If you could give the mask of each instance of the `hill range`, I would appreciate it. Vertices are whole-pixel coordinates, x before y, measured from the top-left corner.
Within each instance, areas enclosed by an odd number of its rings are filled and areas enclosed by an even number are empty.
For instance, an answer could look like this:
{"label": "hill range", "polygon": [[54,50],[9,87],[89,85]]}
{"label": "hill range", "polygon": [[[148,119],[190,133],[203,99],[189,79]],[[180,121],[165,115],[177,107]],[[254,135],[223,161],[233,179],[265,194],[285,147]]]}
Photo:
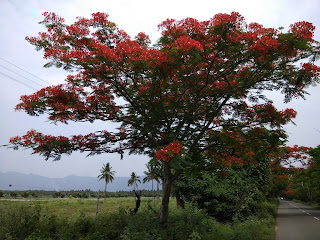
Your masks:
{"label": "hill range", "polygon": [[[59,191],[82,190],[89,189],[95,191],[104,190],[105,184],[103,180],[99,181],[99,179],[95,177],[91,177],[77,176],[72,175],[62,178],[50,178],[38,175],[30,174],[26,174],[15,172],[0,173],[0,190],[40,190],[53,191],[51,190]],[[129,187],[128,184],[129,177],[114,177],[113,181],[107,185],[107,190],[111,192],[122,191],[131,191],[133,187]],[[151,190],[152,188],[152,182],[148,182],[144,184],[143,183],[139,184],[138,182],[138,189]],[[140,177],[141,183],[144,177],[145,176]]]}

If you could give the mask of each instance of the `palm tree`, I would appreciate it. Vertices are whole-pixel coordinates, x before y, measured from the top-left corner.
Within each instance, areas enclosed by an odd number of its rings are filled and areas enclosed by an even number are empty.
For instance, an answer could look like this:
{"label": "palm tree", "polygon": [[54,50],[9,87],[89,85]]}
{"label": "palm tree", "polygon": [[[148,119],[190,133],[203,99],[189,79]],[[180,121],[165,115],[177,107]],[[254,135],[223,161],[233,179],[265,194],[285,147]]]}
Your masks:
{"label": "palm tree", "polygon": [[128,186],[133,186],[133,190],[135,193],[135,191],[138,186],[138,182],[141,183],[140,177],[135,174],[137,173],[133,172],[131,173],[131,177],[128,181]]}
{"label": "palm tree", "polygon": [[113,171],[111,171],[112,167],[110,167],[110,163],[107,163],[106,165],[105,163],[100,171],[102,173],[98,176],[99,180],[99,181],[103,179],[105,180],[105,197],[104,202],[106,199],[106,195],[107,185],[108,183],[113,181],[114,177],[113,175],[117,172]]}
{"label": "palm tree", "polygon": [[[147,163],[147,167],[148,171],[144,171],[144,174],[147,176],[143,179],[143,183],[147,182],[152,181],[152,191],[154,194],[154,184],[153,186],[154,179],[157,183],[157,194],[159,190],[160,177],[161,178],[157,170],[158,170],[155,166],[148,164]],[[153,196],[153,197],[155,201],[155,196]]]}

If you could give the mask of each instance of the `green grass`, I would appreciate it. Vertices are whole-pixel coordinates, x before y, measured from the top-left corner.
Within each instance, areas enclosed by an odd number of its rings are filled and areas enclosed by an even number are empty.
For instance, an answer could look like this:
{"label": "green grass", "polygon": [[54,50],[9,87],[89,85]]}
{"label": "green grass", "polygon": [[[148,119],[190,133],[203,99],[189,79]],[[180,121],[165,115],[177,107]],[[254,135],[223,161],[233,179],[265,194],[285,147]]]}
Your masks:
{"label": "green grass", "polygon": [[[4,200],[0,201],[0,206],[2,205],[9,209],[14,207],[18,204],[25,204],[29,206],[33,206],[38,205],[41,207],[41,215],[55,215],[63,217],[70,217],[73,215],[81,213],[87,215],[95,215],[96,209],[97,199],[92,198],[84,199],[68,199],[70,198],[58,199],[52,198],[50,199],[29,199],[27,200],[19,199],[19,201],[9,200]],[[104,199],[100,199],[99,202],[98,213],[105,213],[117,211],[119,207],[133,209],[135,206],[135,202],[133,197],[128,197],[126,198],[107,198],[105,202]],[[140,208],[142,209],[146,207],[148,202],[152,202],[152,198],[142,197],[141,205]],[[159,202],[156,200],[157,204]]]}
{"label": "green grass", "polygon": [[304,201],[297,199],[293,199],[292,201],[300,203],[308,206],[313,208],[320,209],[320,205],[316,202]]}
{"label": "green grass", "polygon": [[159,216],[160,202],[157,201],[153,202],[151,198],[143,197],[139,211],[135,216],[131,211],[135,206],[134,197],[127,198],[108,198],[105,203],[103,199],[99,201],[99,212],[97,221],[95,221],[96,200],[92,199],[41,199],[26,201],[16,201],[4,200],[0,201],[0,239],[26,239],[30,240],[51,239],[85,239],[140,240],[163,240],[169,239],[184,240],[271,240],[274,238],[274,224],[275,224],[274,213],[277,205],[265,202],[257,204],[256,208],[259,209],[260,214],[250,217],[244,221],[236,221],[225,224],[217,222],[214,218],[210,217],[203,211],[187,203],[185,209],[177,208],[173,199],[170,202],[170,210],[168,222],[166,226],[159,224]]}

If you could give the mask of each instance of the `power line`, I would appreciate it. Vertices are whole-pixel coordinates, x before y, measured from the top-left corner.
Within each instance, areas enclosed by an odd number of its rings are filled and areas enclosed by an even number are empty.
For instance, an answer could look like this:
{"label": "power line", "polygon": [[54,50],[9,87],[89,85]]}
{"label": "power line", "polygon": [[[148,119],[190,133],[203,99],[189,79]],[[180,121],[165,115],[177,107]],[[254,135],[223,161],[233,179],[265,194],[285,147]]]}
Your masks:
{"label": "power line", "polygon": [[38,91],[38,89],[36,89],[27,84],[24,83],[16,79],[1,72],[0,73],[0,74],[10,79],[19,83],[32,89],[36,91]]}
{"label": "power line", "polygon": [[46,87],[42,85],[30,79],[29,79],[22,75],[4,66],[0,64],[0,66],[18,75],[36,84],[42,87]]}
{"label": "power line", "polygon": [[1,59],[6,62],[14,66],[27,73],[33,76],[46,83],[50,85],[52,85],[50,83],[44,80],[33,74],[29,72],[14,64],[8,61],[1,57],[0,58]]}

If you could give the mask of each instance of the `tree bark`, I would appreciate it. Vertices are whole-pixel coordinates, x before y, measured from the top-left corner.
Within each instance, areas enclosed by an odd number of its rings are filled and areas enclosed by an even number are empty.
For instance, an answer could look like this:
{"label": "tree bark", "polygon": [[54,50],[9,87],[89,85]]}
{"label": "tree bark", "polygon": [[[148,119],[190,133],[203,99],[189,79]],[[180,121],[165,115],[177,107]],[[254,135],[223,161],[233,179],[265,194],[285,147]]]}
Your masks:
{"label": "tree bark", "polygon": [[160,199],[159,192],[159,182],[157,180],[157,201],[161,200]]}
{"label": "tree bark", "polygon": [[160,215],[160,223],[162,224],[166,224],[168,219],[169,203],[170,195],[171,191],[172,183],[173,178],[170,169],[170,165],[169,167],[168,163],[164,163],[164,167],[163,186],[163,195],[161,208]]}
{"label": "tree bark", "polygon": [[141,202],[141,192],[140,190],[139,194],[134,191],[135,195],[137,198],[136,203],[136,207],[134,209],[134,214],[136,214],[139,209]]}
{"label": "tree bark", "polygon": [[106,200],[106,193],[107,187],[107,183],[105,181],[105,185],[104,196],[104,203]]}
{"label": "tree bark", "polygon": [[153,201],[155,201],[155,197],[154,186],[154,181],[152,178],[152,191],[153,197]]}
{"label": "tree bark", "polygon": [[176,203],[178,207],[184,208],[184,201],[182,199],[179,191],[177,191],[176,196]]}

